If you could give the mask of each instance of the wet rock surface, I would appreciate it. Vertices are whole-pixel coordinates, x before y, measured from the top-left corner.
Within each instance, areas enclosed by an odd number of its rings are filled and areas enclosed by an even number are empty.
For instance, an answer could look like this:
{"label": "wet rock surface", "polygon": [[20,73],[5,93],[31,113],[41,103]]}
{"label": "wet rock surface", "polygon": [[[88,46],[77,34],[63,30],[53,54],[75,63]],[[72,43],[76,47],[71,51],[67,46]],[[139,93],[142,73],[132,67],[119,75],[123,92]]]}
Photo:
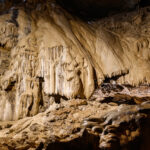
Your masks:
{"label": "wet rock surface", "polygon": [[[104,100],[112,101],[111,94],[116,100],[119,99],[132,99],[130,104],[139,103],[146,100],[149,95],[149,91],[144,88],[149,87],[150,79],[150,74],[149,67],[150,63],[149,38],[149,8],[143,8],[137,15],[137,11],[116,15],[112,17],[106,18],[93,22],[85,22],[67,13],[66,11],[53,1],[49,1],[49,3],[36,3],[29,9],[20,4],[17,5],[0,15],[0,109],[0,120],[5,121],[16,120],[35,115],[46,110],[53,102],[60,103],[62,99],[66,100],[73,99],[91,99],[92,94],[97,92],[97,87],[101,87],[99,91],[103,92],[98,94],[101,101],[105,96]],[[137,94],[139,85],[146,85],[143,89],[143,94]],[[128,85],[132,87],[137,87],[137,93],[136,89],[124,86],[124,85]],[[113,94],[110,93],[111,89],[113,89]],[[113,86],[109,85],[110,82]],[[131,98],[127,96],[129,94]],[[107,97],[107,92],[109,93]]]}
{"label": "wet rock surface", "polygon": [[[150,85],[150,32],[149,28],[150,20],[150,8],[148,7],[140,10],[116,15],[96,21],[84,21],[70,14],[60,6],[54,0],[50,0],[46,2],[29,0],[22,3],[18,2],[8,1],[7,11],[2,11],[6,9],[4,3],[0,2],[0,16],[0,121],[0,150],[62,150],[134,150],[149,150],[150,146],[149,142],[150,136]],[[132,5],[137,5],[137,1]]]}

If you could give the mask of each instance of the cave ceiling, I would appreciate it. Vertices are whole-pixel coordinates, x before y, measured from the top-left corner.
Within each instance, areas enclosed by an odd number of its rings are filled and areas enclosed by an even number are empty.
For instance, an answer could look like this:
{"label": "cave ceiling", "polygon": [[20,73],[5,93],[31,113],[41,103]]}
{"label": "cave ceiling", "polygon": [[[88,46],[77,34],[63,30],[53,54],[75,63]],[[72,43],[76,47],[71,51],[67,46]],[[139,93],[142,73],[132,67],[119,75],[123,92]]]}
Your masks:
{"label": "cave ceiling", "polygon": [[125,11],[131,11],[135,9],[139,10],[138,9],[138,7],[142,7],[150,5],[150,0],[71,0],[73,1],[67,0],[57,0],[61,5],[69,11],[77,15],[78,16],[82,17],[84,19],[94,19],[109,16],[113,14],[119,13]]}
{"label": "cave ceiling", "polygon": [[[63,7],[68,11],[74,15],[75,15],[85,20],[92,20],[104,17],[112,16],[110,15],[116,14],[127,11],[137,10],[138,13],[138,8],[141,7],[149,6],[150,4],[150,0],[110,0],[48,0],[50,1],[54,1]],[[24,4],[29,3],[30,5],[34,3],[35,4],[40,3],[44,3],[47,1],[37,0],[0,0],[0,4],[2,12],[5,8],[6,10],[9,8],[13,5]]]}

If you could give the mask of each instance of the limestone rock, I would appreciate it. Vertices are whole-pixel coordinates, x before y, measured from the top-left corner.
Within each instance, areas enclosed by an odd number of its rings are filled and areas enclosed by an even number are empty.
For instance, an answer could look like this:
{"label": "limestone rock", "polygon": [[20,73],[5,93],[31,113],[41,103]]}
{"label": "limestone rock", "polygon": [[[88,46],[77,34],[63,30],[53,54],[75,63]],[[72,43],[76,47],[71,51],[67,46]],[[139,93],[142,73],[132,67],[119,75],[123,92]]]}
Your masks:
{"label": "limestone rock", "polygon": [[[150,82],[149,63],[149,33],[148,29],[149,23],[149,9],[145,9],[137,17],[134,12],[129,14],[128,14],[120,19],[119,15],[99,21],[86,23],[70,15],[55,3],[52,0],[49,5],[43,4],[35,5],[36,7],[27,12],[23,7],[14,7],[10,9],[8,13],[5,13],[0,16],[1,24],[0,47],[1,56],[1,69],[0,86],[2,95],[1,102],[1,120],[16,120],[28,116],[32,116],[38,113],[45,103],[44,95],[56,97],[58,96],[63,97],[66,99],[77,98],[89,98],[94,91],[96,83],[99,86],[106,78],[110,78],[118,76],[117,82],[123,84],[137,85]],[[10,96],[12,100],[9,102]]]}
{"label": "limestone rock", "polygon": [[148,150],[149,146],[149,142],[147,141],[149,137],[149,128],[150,106],[149,102],[138,105],[128,105],[124,104],[119,106],[113,106],[106,104],[101,104],[98,102],[92,102],[85,100],[81,100],[75,100],[65,101],[60,104],[52,104],[48,110],[33,117],[27,117],[23,119],[16,121],[6,121],[0,123],[1,130],[0,131],[0,146],[4,149],[20,149],[24,150],[29,149],[53,149],[51,150],[75,149],[79,150],[82,149],[89,150],[89,148],[95,150],[108,149],[112,150],[113,149],[117,150],[122,149],[131,149],[136,147],[138,150],[142,150],[143,145],[146,150]]}
{"label": "limestone rock", "polygon": [[[97,84],[100,85],[106,77],[121,76],[116,82],[123,83],[127,83],[133,85],[137,85],[140,83],[149,83],[150,79],[149,70],[149,41],[148,32],[144,29],[148,29],[149,19],[148,21],[149,15],[147,10],[143,11],[146,17],[142,18],[142,13],[137,18],[141,18],[142,24],[136,24],[134,12],[131,14],[131,18],[125,17],[117,22],[119,16],[102,20],[103,21],[86,24],[80,20],[78,20],[71,16],[62,9],[51,2],[51,5],[46,6],[47,10],[40,4],[33,10],[32,9],[27,13],[22,7],[18,7],[10,9],[9,13],[0,16],[1,22],[1,43],[0,41],[1,49],[0,51],[3,58],[1,58],[1,75],[0,79],[1,87],[2,96],[1,101],[2,112],[1,120],[14,120],[28,116],[32,116],[38,113],[40,105],[44,104],[43,94],[50,95],[58,95],[63,96],[69,99],[78,97],[81,98],[89,98],[95,89],[95,79]],[[10,103],[9,101],[9,96],[13,99]],[[127,30],[129,26],[131,30]],[[10,111],[6,111],[7,107]]]}
{"label": "limestone rock", "polygon": [[141,104],[142,102],[149,101],[150,99],[150,88],[146,85],[142,85],[137,87],[133,87],[128,85],[123,85],[107,83],[103,83],[100,87],[101,88],[97,88],[94,93],[90,99],[90,100],[99,101],[103,103],[110,103],[112,102],[118,104],[126,103],[127,104]]}
{"label": "limestone rock", "polygon": [[78,150],[83,149],[87,150],[91,149],[95,150],[106,149],[137,149],[142,150],[144,144],[146,150],[149,150],[149,132],[150,106],[149,102],[150,98],[150,90],[149,86],[150,82],[150,35],[149,30],[150,18],[150,7],[141,9],[139,13],[135,11],[116,15],[95,21],[84,21],[70,14],[60,6],[54,0],[50,0],[46,2],[29,0],[23,3],[17,2],[14,5],[11,0],[5,13],[1,7],[0,10],[0,149],[25,149],[44,149],[67,150],[74,149]]}

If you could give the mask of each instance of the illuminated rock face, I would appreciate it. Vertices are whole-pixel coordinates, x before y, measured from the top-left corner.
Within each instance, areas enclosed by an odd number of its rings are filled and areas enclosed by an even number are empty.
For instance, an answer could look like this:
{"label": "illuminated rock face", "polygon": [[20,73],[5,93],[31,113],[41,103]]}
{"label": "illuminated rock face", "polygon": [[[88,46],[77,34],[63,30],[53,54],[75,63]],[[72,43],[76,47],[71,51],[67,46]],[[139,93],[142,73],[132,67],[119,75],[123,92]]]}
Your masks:
{"label": "illuminated rock face", "polygon": [[[68,98],[68,99],[77,97],[86,98],[90,97],[94,89],[94,85],[93,68],[88,57],[86,53],[75,37],[70,28],[64,25],[69,23],[64,16],[60,16],[56,13],[51,10],[52,14],[49,21],[47,21],[42,16],[33,21],[37,14],[33,11],[33,16],[29,17],[22,9],[15,8],[7,14],[1,16],[1,20],[2,26],[1,25],[2,36],[1,47],[2,45],[1,55],[8,54],[1,59],[1,70],[2,74],[0,79],[1,81],[1,116],[1,120],[14,120],[28,116],[33,116],[39,112],[39,107],[44,104],[43,94],[56,96],[57,95]],[[13,20],[9,20],[13,18],[11,18],[17,11],[17,17]],[[60,18],[65,22],[61,25]],[[50,21],[51,19],[55,19],[55,21]],[[8,100],[11,98],[13,100]],[[10,57],[9,59],[6,57]]]}
{"label": "illuminated rock face", "polygon": [[[0,150],[20,149],[25,150],[30,149],[37,150],[41,149],[62,150],[105,150],[123,150],[127,149],[146,150],[150,149],[149,139],[150,131],[150,86],[150,33],[149,29],[150,19],[150,8],[143,8],[139,12],[135,11],[128,13],[124,13],[101,19],[94,21],[85,21],[73,16],[67,12],[53,0],[48,0],[46,3],[41,0],[28,0],[21,3],[17,0],[13,7],[10,7],[14,1],[9,0],[7,7],[1,7],[1,4],[7,4],[0,1]],[[2,11],[9,7],[9,11]],[[108,3],[113,1],[106,0]]]}
{"label": "illuminated rock face", "polygon": [[149,68],[150,64],[149,27],[149,18],[148,9],[137,15],[134,12],[120,18],[120,15],[114,17],[95,22],[91,22],[85,23],[78,19],[71,16],[61,8],[54,3],[50,3],[48,6],[38,5],[35,9],[27,11],[22,7],[12,7],[8,13],[0,14],[0,75],[0,120],[17,120],[29,116],[33,116],[46,109],[47,102],[51,101],[51,97],[61,97],[66,99],[79,98],[90,98],[95,89],[95,85],[99,85],[104,82],[106,78],[115,79],[117,83],[134,85],[138,85],[142,83],[150,83],[150,72]]}

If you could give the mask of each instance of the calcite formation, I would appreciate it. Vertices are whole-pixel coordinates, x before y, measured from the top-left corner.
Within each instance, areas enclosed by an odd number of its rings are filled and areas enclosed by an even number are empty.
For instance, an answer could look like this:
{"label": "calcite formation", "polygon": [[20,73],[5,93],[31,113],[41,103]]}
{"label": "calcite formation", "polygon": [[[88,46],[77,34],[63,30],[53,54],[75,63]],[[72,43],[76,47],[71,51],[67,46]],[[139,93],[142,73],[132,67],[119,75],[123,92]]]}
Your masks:
{"label": "calcite formation", "polygon": [[117,83],[134,85],[138,85],[142,83],[150,83],[149,62],[150,53],[149,48],[149,10],[148,8],[141,12],[141,14],[130,13],[130,19],[127,14],[120,18],[117,15],[112,18],[107,18],[100,21],[86,23],[70,15],[64,10],[52,2],[48,5],[39,3],[33,10],[33,8],[27,11],[24,7],[14,7],[0,16],[1,30],[0,43],[1,47],[0,51],[3,58],[1,58],[1,75],[0,79],[1,89],[0,93],[1,97],[1,120],[16,120],[28,116],[32,116],[38,113],[40,108],[44,107],[45,102],[44,95],[48,97],[62,97],[66,99],[79,98],[89,98],[92,94],[97,85],[103,83],[106,78],[116,78]]}
{"label": "calcite formation", "polygon": [[11,6],[12,1],[8,2],[7,10],[5,6],[0,9],[0,149],[4,150],[11,149],[53,149],[57,150],[70,149],[100,150],[106,149],[110,150],[129,149],[137,149],[142,150],[145,144],[145,150],[149,150],[150,146],[148,140],[150,132],[148,128],[150,116],[150,90],[149,86],[150,82],[150,33],[149,28],[150,20],[149,7],[136,11],[120,14],[94,21],[84,21],[70,14],[60,6],[53,0],[45,2],[40,1],[36,2],[31,0]]}

